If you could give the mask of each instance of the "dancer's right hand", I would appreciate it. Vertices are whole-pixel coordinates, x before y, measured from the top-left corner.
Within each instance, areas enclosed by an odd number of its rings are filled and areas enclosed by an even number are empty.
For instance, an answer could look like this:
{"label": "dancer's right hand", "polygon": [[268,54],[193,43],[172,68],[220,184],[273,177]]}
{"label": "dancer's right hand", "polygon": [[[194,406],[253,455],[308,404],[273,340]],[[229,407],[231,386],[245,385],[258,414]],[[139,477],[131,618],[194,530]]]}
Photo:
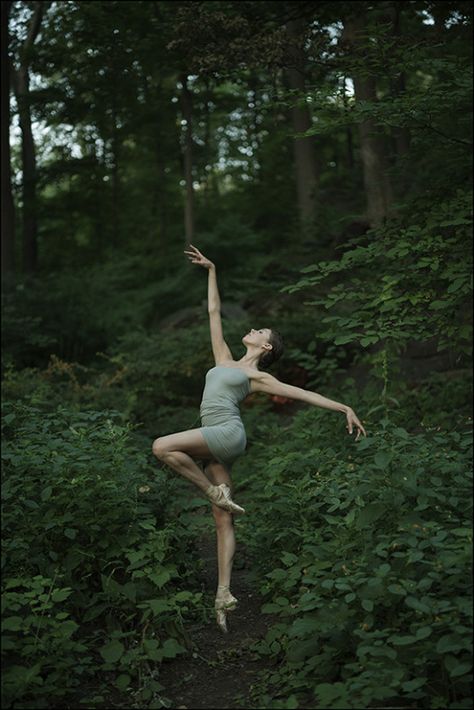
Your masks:
{"label": "dancer's right hand", "polygon": [[184,251],[185,254],[187,254],[191,262],[202,266],[208,270],[215,267],[214,263],[206,258],[197,248],[190,244],[190,249],[193,251]]}

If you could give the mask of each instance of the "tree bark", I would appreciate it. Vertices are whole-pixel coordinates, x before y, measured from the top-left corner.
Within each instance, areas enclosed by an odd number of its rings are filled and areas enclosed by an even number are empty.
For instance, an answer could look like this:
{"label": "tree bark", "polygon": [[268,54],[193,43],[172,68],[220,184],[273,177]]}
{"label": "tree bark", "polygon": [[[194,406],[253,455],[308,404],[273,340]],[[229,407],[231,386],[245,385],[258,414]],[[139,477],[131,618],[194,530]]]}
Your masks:
{"label": "tree bark", "polygon": [[182,85],[181,101],[183,113],[183,116],[186,121],[184,156],[184,175],[186,188],[185,207],[185,244],[186,246],[193,242],[194,238],[194,195],[192,169],[193,163],[192,138],[192,96],[187,84],[187,74],[183,73],[180,77]]}
{"label": "tree bark", "polygon": [[22,134],[22,158],[23,176],[22,185],[23,207],[23,268],[25,273],[30,274],[36,271],[38,264],[38,257],[37,234],[38,230],[37,219],[36,166],[35,148],[31,125],[30,97],[29,92],[29,66],[31,49],[39,32],[44,11],[43,2],[33,2],[34,11],[30,21],[27,37],[20,51],[20,66],[17,71],[12,63],[12,80],[18,105],[19,121]]}
{"label": "tree bark", "polygon": [[[369,117],[359,123],[360,152],[362,161],[364,184],[367,203],[367,215],[370,226],[380,225],[388,215],[390,207],[393,201],[392,187],[388,171],[389,164],[387,155],[384,135],[379,132],[373,119]],[[362,56],[367,60],[366,54],[362,55],[361,50],[358,46],[358,41],[365,32],[366,24],[365,14],[361,13],[345,22],[342,44],[348,44],[352,54]],[[376,89],[376,78],[368,72],[364,73],[353,72],[353,78],[356,101],[365,101],[373,103],[377,102]]]}
{"label": "tree bark", "polygon": [[212,92],[209,77],[204,77],[205,89],[203,99],[204,121],[204,139],[203,158],[205,174],[204,183],[204,195],[205,204],[207,209],[211,208],[212,197],[211,193],[212,187],[212,178],[211,171],[207,170],[207,167],[212,165],[211,148],[211,111],[210,107]]}
{"label": "tree bark", "polygon": [[[316,215],[317,192],[319,179],[315,147],[315,139],[313,135],[301,138],[294,138],[293,144],[299,214],[302,229],[312,228]],[[289,63],[286,69],[286,77],[289,89],[298,91],[298,96],[304,96],[305,88],[305,78],[304,74],[305,58],[303,50],[299,45],[301,41],[301,37],[307,24],[304,19],[289,21],[286,26],[291,45],[289,52]],[[296,133],[306,132],[312,125],[311,115],[307,106],[294,106],[290,109],[293,128]]]}
{"label": "tree bark", "polygon": [[[347,166],[348,170],[352,172],[354,168],[355,163],[354,158],[354,152],[352,127],[348,124],[346,127],[346,152]],[[348,105],[346,87],[346,77],[343,77],[343,85],[342,89],[343,95],[343,104],[346,111]]]}
{"label": "tree bark", "polygon": [[[410,146],[410,130],[406,127],[393,128],[393,132],[395,143],[396,153],[398,157],[402,157],[409,152]],[[400,39],[401,35],[401,23],[402,3],[390,1],[386,4],[387,12],[392,24],[392,31],[395,38]],[[394,97],[402,95],[405,91],[405,74],[402,70],[397,76],[391,79],[391,92]]]}
{"label": "tree bark", "polygon": [[115,97],[115,91],[112,101],[112,132],[111,145],[112,167],[111,173],[112,193],[112,245],[115,249],[120,243],[120,216],[120,208],[119,204],[120,196],[120,177],[119,173],[120,147],[119,134],[117,120],[117,113]]}
{"label": "tree bark", "polygon": [[10,74],[11,66],[9,54],[9,30],[8,25],[11,2],[1,2],[1,113],[2,117],[1,126],[1,262],[2,284],[6,286],[9,281],[14,282],[15,276],[15,260],[14,256],[15,234],[15,212],[12,192],[10,142],[9,136],[10,120]]}

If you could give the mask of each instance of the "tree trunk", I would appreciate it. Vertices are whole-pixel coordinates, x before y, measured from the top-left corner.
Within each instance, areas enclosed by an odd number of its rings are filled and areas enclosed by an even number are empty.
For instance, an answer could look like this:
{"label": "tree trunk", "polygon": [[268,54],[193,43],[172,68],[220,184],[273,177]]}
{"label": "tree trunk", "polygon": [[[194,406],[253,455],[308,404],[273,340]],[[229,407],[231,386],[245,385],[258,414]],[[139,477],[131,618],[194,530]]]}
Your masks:
{"label": "tree trunk", "polygon": [[120,243],[119,229],[120,231],[119,214],[120,209],[119,202],[120,187],[119,164],[119,142],[115,99],[113,103],[112,119],[113,123],[112,128],[111,153],[112,159],[112,220],[112,244],[115,249]]}
{"label": "tree trunk", "polygon": [[27,37],[20,51],[20,66],[17,71],[12,63],[12,79],[18,106],[20,128],[22,132],[22,158],[23,176],[22,185],[23,207],[23,268],[26,273],[30,274],[36,271],[38,263],[37,230],[36,164],[35,149],[31,125],[31,118],[29,88],[29,67],[31,48],[40,29],[44,9],[42,1],[34,4],[34,11],[29,24]]}
{"label": "tree trunk", "polygon": [[11,2],[1,2],[1,9],[1,113],[2,117],[1,126],[1,262],[2,284],[7,285],[7,281],[14,282],[15,270],[14,248],[15,240],[15,214],[11,183],[11,163],[9,134],[10,122],[10,60],[8,52],[9,42],[9,32],[8,25]]}
{"label": "tree trunk", "polygon": [[[396,153],[398,157],[402,157],[409,152],[410,146],[410,130],[406,127],[393,128],[393,132],[395,143]],[[392,24],[392,29],[394,37],[399,40],[401,36],[401,25],[400,18],[402,10],[401,3],[392,1],[387,3],[387,12]],[[394,97],[398,97],[405,92],[405,73],[402,71],[390,81],[391,88],[391,92]]]}
{"label": "tree trunk", "polygon": [[204,147],[203,152],[205,176],[204,183],[204,197],[206,209],[210,209],[212,202],[212,196],[211,192],[212,188],[212,184],[211,171],[206,168],[212,165],[211,148],[211,114],[210,105],[212,93],[209,77],[205,77],[204,81],[205,85],[205,89],[203,101],[204,105],[204,122],[205,126],[204,131]]}
{"label": "tree trunk", "polygon": [[[353,135],[352,131],[352,127],[348,124],[346,127],[346,150],[347,166],[348,170],[352,172],[355,163],[354,158]],[[342,89],[343,95],[343,103],[345,110],[347,110],[348,104],[347,98],[346,83],[346,77],[343,77],[343,85]]]}
{"label": "tree trunk", "polygon": [[[258,105],[258,78],[256,72],[252,72],[249,78],[248,84],[251,95],[251,102],[253,106],[250,113],[249,130],[249,143],[252,148],[252,152],[251,165],[250,169],[254,182],[259,181],[262,173],[263,167],[262,151],[260,149],[260,145],[258,119],[259,112]],[[258,168],[256,165],[256,159],[258,159]]]}
{"label": "tree trunk", "polygon": [[[359,123],[359,132],[360,148],[367,205],[367,215],[370,226],[380,225],[388,215],[393,199],[391,183],[388,173],[389,165],[387,155],[384,135],[379,132],[374,120],[370,117]],[[359,41],[365,33],[366,21],[364,14],[360,14],[346,21],[342,42],[350,46],[351,54],[362,56],[367,60],[366,51],[358,46]],[[363,75],[354,72],[353,78],[356,101],[376,102],[376,80],[374,76],[368,73]]]}
{"label": "tree trunk", "polygon": [[192,168],[193,164],[192,145],[192,97],[187,84],[187,74],[183,73],[180,77],[182,85],[181,101],[182,105],[183,115],[186,122],[184,154],[184,173],[186,189],[185,208],[185,244],[186,246],[193,242],[194,238],[194,198]]}
{"label": "tree trunk", "polygon": [[[301,138],[295,138],[293,142],[297,192],[300,221],[303,229],[309,229],[313,226],[316,215],[316,209],[317,191],[319,179],[315,148],[315,139],[313,135]],[[289,64],[286,69],[286,77],[289,89],[298,91],[299,96],[304,96],[305,88],[305,78],[304,74],[305,60],[303,49],[299,46],[306,22],[302,20],[293,20],[286,25],[292,46],[289,50]],[[311,115],[306,105],[302,107],[294,105],[291,109],[292,126],[296,134],[307,131],[312,125]]]}

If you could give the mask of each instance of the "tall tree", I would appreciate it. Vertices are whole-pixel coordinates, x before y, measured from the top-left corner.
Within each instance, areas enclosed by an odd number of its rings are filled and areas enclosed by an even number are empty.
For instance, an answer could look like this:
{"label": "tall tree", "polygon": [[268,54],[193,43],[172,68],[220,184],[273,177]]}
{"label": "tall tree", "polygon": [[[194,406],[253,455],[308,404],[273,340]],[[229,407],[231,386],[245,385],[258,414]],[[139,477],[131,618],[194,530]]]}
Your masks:
{"label": "tall tree", "polygon": [[[369,116],[359,122],[359,132],[360,148],[367,205],[367,215],[369,223],[374,226],[380,224],[387,216],[393,200],[391,181],[388,172],[389,165],[384,135],[379,130],[374,119]],[[367,12],[362,3],[359,11],[346,18],[340,44],[348,49],[354,64],[352,75],[356,101],[375,103],[377,99],[377,81],[374,68],[370,66],[364,66],[364,60],[367,65],[370,61],[370,50],[367,39],[370,34],[368,26]]]}
{"label": "tall tree", "polygon": [[[314,135],[294,138],[293,144],[297,193],[300,220],[302,228],[311,228],[316,215],[316,207],[318,180],[318,171],[316,157],[315,139]],[[292,125],[295,133],[304,133],[312,127],[312,118],[307,105],[301,106],[301,99],[305,92],[305,55],[302,45],[308,25],[308,20],[302,18],[291,20],[286,25],[289,38],[289,59],[286,71],[286,78],[289,89],[298,93],[298,100],[291,108]]]}
{"label": "tall tree", "polygon": [[9,45],[9,32],[8,25],[11,2],[1,2],[1,113],[2,117],[1,126],[1,268],[2,276],[6,280],[1,282],[6,284],[7,279],[14,278],[15,266],[14,254],[15,236],[15,214],[11,183],[11,165],[9,131],[10,125],[10,68]]}
{"label": "tall tree", "polygon": [[37,235],[38,231],[37,212],[37,176],[35,147],[31,124],[31,101],[29,83],[29,69],[31,61],[33,45],[40,30],[43,16],[46,7],[51,3],[31,2],[33,11],[28,28],[27,36],[23,44],[19,49],[19,55],[20,65],[18,69],[11,63],[13,85],[17,102],[20,126],[22,135],[22,168],[23,172],[22,187],[23,209],[23,268],[26,273],[33,273],[37,269],[38,257]]}
{"label": "tall tree", "polygon": [[180,81],[182,85],[181,100],[183,114],[186,124],[184,146],[184,175],[186,192],[185,205],[185,244],[188,245],[193,242],[194,236],[194,198],[193,177],[192,173],[193,167],[193,161],[192,118],[192,94],[188,86],[188,76],[184,71],[180,76]]}
{"label": "tall tree", "polygon": [[[402,32],[401,25],[401,17],[403,9],[403,4],[392,0],[385,4],[388,17],[390,18],[393,36],[397,44],[400,42]],[[408,153],[410,146],[410,133],[407,127],[404,126],[393,129],[396,151],[398,157],[402,157]],[[406,88],[406,78],[404,70],[400,70],[395,76],[391,77],[390,83],[392,95],[396,97],[403,95]]]}

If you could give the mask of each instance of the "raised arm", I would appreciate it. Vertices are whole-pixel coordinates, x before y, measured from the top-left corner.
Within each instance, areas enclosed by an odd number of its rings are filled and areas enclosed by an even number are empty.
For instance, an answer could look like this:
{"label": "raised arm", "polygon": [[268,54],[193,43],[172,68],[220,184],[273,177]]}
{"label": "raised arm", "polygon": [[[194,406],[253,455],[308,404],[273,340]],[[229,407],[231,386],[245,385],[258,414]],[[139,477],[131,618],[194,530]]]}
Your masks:
{"label": "raised arm", "polygon": [[269,373],[261,371],[254,379],[252,388],[254,392],[258,391],[291,399],[303,401],[316,406],[340,412],[345,414],[347,419],[347,429],[351,435],[354,425],[358,430],[356,441],[359,437],[361,432],[366,436],[365,430],[357,417],[351,407],[325,397],[315,392],[309,391],[299,387],[284,383],[279,380]]}
{"label": "raised arm", "polygon": [[191,251],[184,251],[189,255],[192,262],[200,265],[208,270],[208,309],[209,315],[211,340],[213,353],[216,364],[220,363],[227,360],[233,360],[232,352],[225,341],[223,336],[221,316],[221,303],[217,283],[216,268],[213,262],[209,260],[196,248],[190,245]]}

